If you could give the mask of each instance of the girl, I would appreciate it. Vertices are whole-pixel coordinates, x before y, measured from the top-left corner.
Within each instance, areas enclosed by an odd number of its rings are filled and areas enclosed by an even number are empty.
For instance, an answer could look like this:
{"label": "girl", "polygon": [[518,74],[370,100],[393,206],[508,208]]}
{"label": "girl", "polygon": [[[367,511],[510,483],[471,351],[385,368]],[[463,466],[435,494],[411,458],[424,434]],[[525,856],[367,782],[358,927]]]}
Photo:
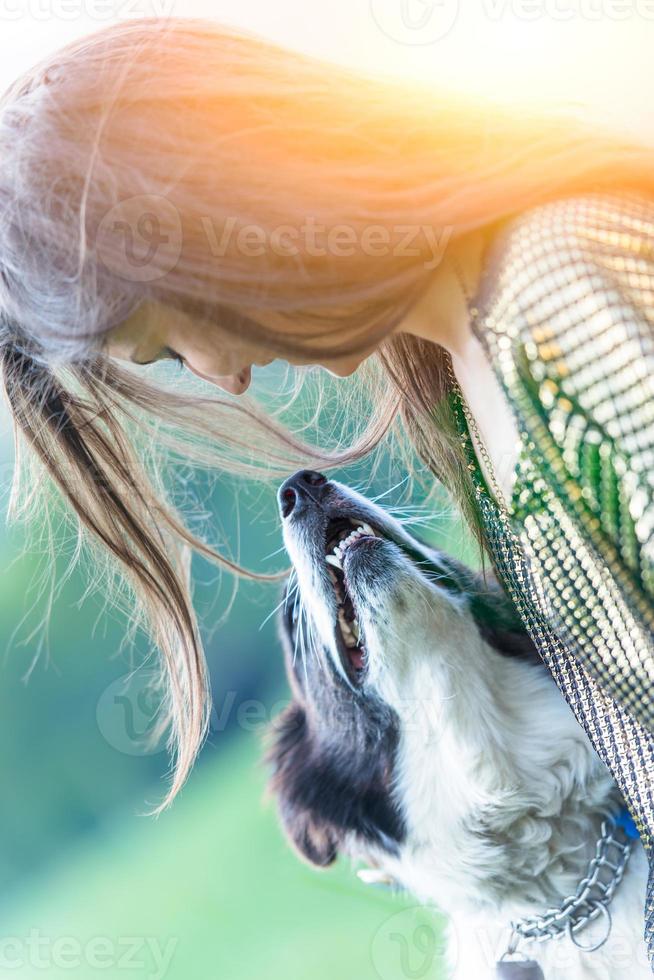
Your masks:
{"label": "girl", "polygon": [[[597,130],[563,111],[526,114],[349,72],[203,21],[142,19],[111,27],[66,47],[11,86],[0,106],[0,361],[19,452],[10,512],[30,516],[45,498],[44,473],[69,503],[81,543],[88,540],[118,568],[135,599],[135,621],[145,624],[163,654],[175,771],[167,802],[179,791],[208,723],[206,670],[187,581],[190,548],[229,564],[189,530],[164,494],[155,444],[198,463],[254,475],[344,463],[360,457],[393,432],[453,494],[505,585],[566,698],[619,784],[648,851],[654,829],[654,709],[652,704],[654,599],[654,149]],[[305,444],[243,395],[253,368],[278,356],[295,365],[318,364],[340,376],[357,371],[368,385],[370,411],[354,444],[329,451]],[[171,357],[227,393],[185,395],[146,377],[137,365]],[[654,900],[647,900],[647,938],[654,936]]]}

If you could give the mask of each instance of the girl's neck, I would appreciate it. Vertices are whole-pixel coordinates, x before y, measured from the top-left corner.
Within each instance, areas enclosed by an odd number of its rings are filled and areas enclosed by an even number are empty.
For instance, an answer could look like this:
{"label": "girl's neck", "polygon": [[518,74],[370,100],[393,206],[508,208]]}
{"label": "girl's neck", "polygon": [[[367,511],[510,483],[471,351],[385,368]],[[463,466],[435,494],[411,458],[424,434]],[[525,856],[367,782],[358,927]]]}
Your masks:
{"label": "girl's neck", "polygon": [[[453,370],[492,463],[494,475],[506,501],[512,498],[520,449],[519,433],[516,422],[487,355],[470,322],[469,303],[478,293],[488,247],[492,234],[489,228],[475,230],[449,246],[428,288],[410,311],[402,325],[403,331],[442,346],[450,353]],[[476,436],[473,432],[476,451],[487,483],[491,486],[493,481]]]}
{"label": "girl's neck", "polygon": [[464,362],[474,349],[470,347],[473,339],[468,308],[468,299],[477,294],[483,265],[483,258],[488,239],[488,231],[484,229],[475,229],[447,247],[443,260],[435,270],[431,283],[413,306],[396,331],[410,334],[433,343],[439,344],[460,361]]}

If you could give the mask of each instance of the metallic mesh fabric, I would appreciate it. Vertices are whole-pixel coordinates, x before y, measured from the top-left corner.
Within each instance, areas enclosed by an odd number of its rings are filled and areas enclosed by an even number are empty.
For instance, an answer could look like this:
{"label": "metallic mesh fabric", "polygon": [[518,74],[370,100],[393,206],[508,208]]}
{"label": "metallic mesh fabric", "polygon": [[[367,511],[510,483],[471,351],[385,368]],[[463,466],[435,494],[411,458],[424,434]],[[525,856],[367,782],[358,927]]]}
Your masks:
{"label": "metallic mesh fabric", "polygon": [[487,248],[480,287],[472,306],[472,329],[484,348],[516,418],[521,441],[511,500],[504,510],[485,481],[456,389],[451,391],[453,409],[493,562],[558,686],[621,789],[651,861],[645,912],[645,936],[650,962],[654,963],[654,666],[654,199],[631,191],[575,195],[529,209],[502,226]]}

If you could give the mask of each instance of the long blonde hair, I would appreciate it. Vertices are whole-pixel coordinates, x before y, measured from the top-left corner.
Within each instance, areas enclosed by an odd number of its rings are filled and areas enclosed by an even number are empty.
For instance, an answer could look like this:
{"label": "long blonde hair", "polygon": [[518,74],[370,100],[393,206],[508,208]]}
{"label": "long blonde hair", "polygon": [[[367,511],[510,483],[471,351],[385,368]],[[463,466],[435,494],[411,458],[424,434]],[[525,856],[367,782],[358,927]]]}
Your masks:
{"label": "long blonde hair", "polygon": [[[391,434],[416,451],[429,470],[449,489],[482,540],[448,410],[444,350],[393,331],[431,279],[441,246],[554,197],[601,188],[654,190],[654,150],[595,128],[564,108],[529,113],[346,70],[200,19],[138,19],[107,28],[67,46],[12,85],[0,103],[0,346],[5,393],[15,425],[17,460],[10,510],[12,517],[47,519],[48,486],[57,488],[74,521],[78,540],[122,577],[134,624],[143,626],[162,655],[163,725],[167,727],[174,771],[164,806],[181,787],[206,732],[209,700],[205,662],[190,591],[189,555],[196,550],[237,572],[243,571],[188,529],[166,493],[160,453],[254,477],[284,475],[301,464],[325,467],[358,459]],[[380,345],[361,377],[369,384],[371,414],[350,446],[308,444],[252,400],[167,389],[105,357],[105,334],[146,299],[205,318],[227,333],[237,331],[282,356],[340,354]]]}

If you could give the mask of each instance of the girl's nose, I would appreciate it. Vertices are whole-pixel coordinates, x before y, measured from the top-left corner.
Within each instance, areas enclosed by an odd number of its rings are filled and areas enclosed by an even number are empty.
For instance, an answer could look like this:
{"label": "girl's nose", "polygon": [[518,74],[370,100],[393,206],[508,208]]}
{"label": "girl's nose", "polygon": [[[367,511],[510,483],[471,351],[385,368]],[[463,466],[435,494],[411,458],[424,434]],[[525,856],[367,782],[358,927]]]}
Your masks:
{"label": "girl's nose", "polygon": [[243,394],[249,387],[251,380],[251,367],[245,368],[237,374],[225,376],[218,376],[212,377],[204,374],[196,369],[191,365],[187,363],[188,369],[197,376],[219,387],[230,394],[237,395]]}

